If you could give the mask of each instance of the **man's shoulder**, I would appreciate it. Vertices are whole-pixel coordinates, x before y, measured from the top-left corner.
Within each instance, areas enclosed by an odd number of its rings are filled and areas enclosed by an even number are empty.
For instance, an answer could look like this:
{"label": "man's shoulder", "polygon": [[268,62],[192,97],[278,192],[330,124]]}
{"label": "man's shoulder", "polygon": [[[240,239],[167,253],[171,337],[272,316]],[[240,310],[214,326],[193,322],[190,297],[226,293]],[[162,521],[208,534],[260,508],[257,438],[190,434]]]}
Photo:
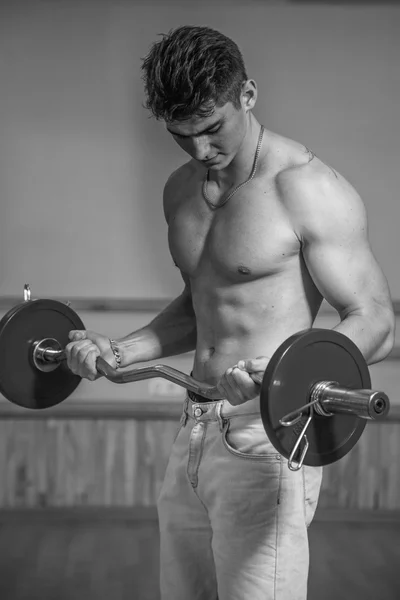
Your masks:
{"label": "man's shoulder", "polygon": [[195,161],[190,160],[179,167],[171,173],[166,182],[164,187],[163,198],[164,211],[167,221],[171,213],[182,198],[182,194],[183,192],[187,193],[189,182],[193,181],[193,178],[197,175],[197,171]]}
{"label": "man's shoulder", "polygon": [[276,176],[276,183],[282,202],[289,208],[300,207],[304,210],[321,211],[332,208],[335,204],[339,207],[345,201],[349,207],[354,203],[358,203],[360,198],[357,192],[350,182],[341,174],[310,151],[307,160],[300,160],[281,169]]}
{"label": "man's shoulder", "polygon": [[318,157],[309,149],[304,147],[304,151],[295,153],[291,160],[287,160],[277,172],[276,177],[277,184],[283,191],[287,192],[293,190],[313,189],[322,185],[332,183],[343,179],[341,175],[335,170]]}
{"label": "man's shoulder", "polygon": [[338,181],[343,179],[339,173],[315,154],[315,152],[302,143],[273,132],[268,132],[269,142],[269,147],[266,156],[266,165],[265,174],[267,179],[272,175],[276,182],[276,186],[279,192],[285,197],[293,193],[297,194],[303,191],[311,190],[335,180]]}
{"label": "man's shoulder", "polygon": [[281,170],[276,177],[277,187],[280,199],[294,225],[296,231],[301,238],[307,232],[323,232],[333,228],[342,229],[347,225],[356,225],[365,222],[366,217],[365,206],[359,194],[346,178],[322,161],[315,157],[307,163],[294,165]]}

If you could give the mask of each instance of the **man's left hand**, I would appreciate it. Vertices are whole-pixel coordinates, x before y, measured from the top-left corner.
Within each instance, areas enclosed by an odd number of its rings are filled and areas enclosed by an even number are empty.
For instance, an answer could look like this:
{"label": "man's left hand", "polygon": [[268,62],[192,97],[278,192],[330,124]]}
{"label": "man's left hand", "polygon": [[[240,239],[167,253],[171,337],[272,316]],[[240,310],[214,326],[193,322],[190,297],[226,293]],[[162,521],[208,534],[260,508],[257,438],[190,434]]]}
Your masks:
{"label": "man's left hand", "polygon": [[256,397],[260,394],[260,388],[265,370],[270,360],[268,357],[258,357],[255,359],[240,360],[237,365],[228,369],[217,384],[218,391],[228,400],[231,405],[240,405]]}

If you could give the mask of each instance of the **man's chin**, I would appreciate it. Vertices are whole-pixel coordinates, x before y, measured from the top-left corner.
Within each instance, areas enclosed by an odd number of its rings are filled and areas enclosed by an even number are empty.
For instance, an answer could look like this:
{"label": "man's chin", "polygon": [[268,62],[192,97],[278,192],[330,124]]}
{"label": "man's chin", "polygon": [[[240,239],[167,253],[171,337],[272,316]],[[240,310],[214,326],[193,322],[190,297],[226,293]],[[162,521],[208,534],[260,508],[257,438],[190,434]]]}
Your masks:
{"label": "man's chin", "polygon": [[224,158],[221,154],[217,154],[219,155],[213,160],[209,162],[203,162],[204,166],[211,171],[219,171],[225,168],[226,166],[226,160],[224,160],[225,156]]}

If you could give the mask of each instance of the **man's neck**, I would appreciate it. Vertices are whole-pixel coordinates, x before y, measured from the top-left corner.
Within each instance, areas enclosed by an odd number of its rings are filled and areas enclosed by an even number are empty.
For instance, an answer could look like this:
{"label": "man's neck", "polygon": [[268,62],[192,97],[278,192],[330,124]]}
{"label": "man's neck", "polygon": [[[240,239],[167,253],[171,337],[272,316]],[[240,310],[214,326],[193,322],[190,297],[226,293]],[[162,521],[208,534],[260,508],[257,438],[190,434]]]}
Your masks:
{"label": "man's neck", "polygon": [[[227,189],[244,181],[249,177],[253,168],[257,146],[259,139],[261,126],[252,114],[249,117],[249,121],[247,130],[241,146],[238,152],[232,161],[225,169],[216,171],[209,170],[209,180],[215,182],[219,188]],[[261,148],[259,161],[263,153],[263,148]]]}

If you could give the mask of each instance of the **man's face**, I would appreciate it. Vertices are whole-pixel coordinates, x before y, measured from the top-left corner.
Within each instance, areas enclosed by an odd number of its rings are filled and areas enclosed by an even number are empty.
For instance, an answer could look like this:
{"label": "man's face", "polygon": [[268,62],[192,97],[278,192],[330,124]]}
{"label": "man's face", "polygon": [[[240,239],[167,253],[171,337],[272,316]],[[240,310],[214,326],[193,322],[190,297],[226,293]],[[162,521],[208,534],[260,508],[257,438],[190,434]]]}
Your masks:
{"label": "man's face", "polygon": [[216,107],[213,114],[209,117],[193,117],[187,120],[168,123],[167,128],[181,148],[194,159],[202,163],[209,169],[220,170],[227,167],[237,153],[243,141],[246,131],[246,111],[242,108],[238,110],[229,102],[221,107]]}

